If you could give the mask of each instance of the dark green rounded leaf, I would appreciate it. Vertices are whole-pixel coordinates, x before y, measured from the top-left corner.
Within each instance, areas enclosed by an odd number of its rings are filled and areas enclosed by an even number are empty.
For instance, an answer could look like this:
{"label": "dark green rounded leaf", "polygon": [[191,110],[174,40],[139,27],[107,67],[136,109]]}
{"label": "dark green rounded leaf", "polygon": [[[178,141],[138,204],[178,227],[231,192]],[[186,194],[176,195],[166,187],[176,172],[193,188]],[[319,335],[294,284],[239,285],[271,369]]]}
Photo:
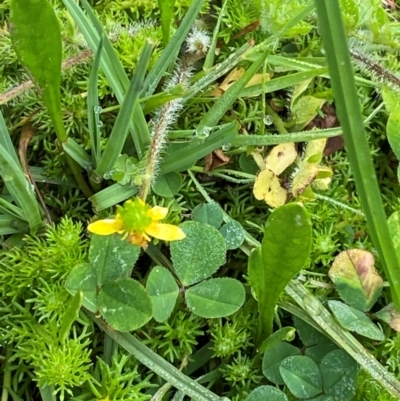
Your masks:
{"label": "dark green rounded leaf", "polygon": [[322,377],[318,365],[310,358],[303,356],[291,356],[282,361],[279,370],[286,385],[294,396],[301,399],[306,398],[314,397],[322,392]]}
{"label": "dark green rounded leaf", "polygon": [[338,349],[328,353],[321,362],[320,367],[323,381],[324,391],[338,401],[350,401],[355,396],[357,387],[358,366],[355,360],[343,350]]}
{"label": "dark green rounded leaf", "polygon": [[97,273],[98,285],[100,286],[107,282],[123,277],[130,277],[133,267],[139,256],[140,252],[140,247],[136,245],[129,243],[127,239],[122,240],[122,236],[118,235],[93,235],[91,239],[91,243],[89,251],[89,260],[94,267]]}
{"label": "dark green rounded leaf", "polygon": [[167,320],[174,308],[179,292],[179,288],[173,276],[166,268],[159,266],[155,266],[149,274],[146,286],[149,295],[150,295],[153,307],[153,316],[156,321],[161,322]]}
{"label": "dark green rounded leaf", "polygon": [[178,241],[171,242],[170,246],[171,256],[174,268],[183,285],[188,286],[199,282],[209,277],[218,270],[219,267],[225,263],[226,248],[225,241],[217,229],[208,225],[193,221],[189,221],[181,224],[180,226],[186,235],[185,239]]}
{"label": "dark green rounded leaf", "polygon": [[114,281],[107,282],[102,288],[98,295],[98,302],[99,310],[108,325],[114,329],[125,332],[140,328],[150,320],[152,316],[152,306],[151,299],[146,290],[139,282],[129,278],[121,278]]}
{"label": "dark green rounded leaf", "polygon": [[256,175],[258,173],[259,169],[259,168],[251,155],[247,155],[244,153],[242,153],[239,159],[239,165],[243,172]]}
{"label": "dark green rounded leaf", "polygon": [[271,347],[266,350],[263,357],[262,367],[262,371],[265,377],[269,380],[275,384],[283,385],[284,382],[280,373],[279,368],[280,365],[283,360],[290,356],[300,355],[300,350],[292,345],[285,342],[278,342]]}
{"label": "dark green rounded leaf", "polygon": [[286,401],[288,400],[286,395],[280,390],[272,386],[265,385],[256,388],[249,394],[245,401]]}
{"label": "dark green rounded leaf", "polygon": [[83,291],[83,306],[90,311],[94,313],[97,311],[97,297],[96,293],[97,287],[97,280],[96,273],[94,269],[91,264],[87,263],[82,263],[77,265],[72,269],[67,278],[65,285],[66,290],[73,295],[78,291]]}
{"label": "dark green rounded leaf", "polygon": [[153,186],[153,191],[158,195],[164,197],[172,197],[176,195],[181,187],[182,183],[182,178],[180,174],[176,172],[171,172],[164,175],[159,176]]}
{"label": "dark green rounded leaf", "polygon": [[234,313],[243,305],[245,298],[245,291],[243,285],[237,280],[230,278],[218,278],[205,281],[187,290],[185,295],[188,308],[194,313],[202,317],[209,318],[218,318],[228,316]]}
{"label": "dark green rounded leaf", "polygon": [[213,202],[202,204],[195,207],[192,212],[192,219],[199,222],[208,224],[216,228],[220,227],[223,221],[223,214],[222,210],[217,203]]}
{"label": "dark green rounded leaf", "polygon": [[238,221],[232,220],[221,227],[219,231],[224,238],[226,242],[226,246],[228,250],[236,249],[241,246],[244,240],[244,231],[242,226]]}

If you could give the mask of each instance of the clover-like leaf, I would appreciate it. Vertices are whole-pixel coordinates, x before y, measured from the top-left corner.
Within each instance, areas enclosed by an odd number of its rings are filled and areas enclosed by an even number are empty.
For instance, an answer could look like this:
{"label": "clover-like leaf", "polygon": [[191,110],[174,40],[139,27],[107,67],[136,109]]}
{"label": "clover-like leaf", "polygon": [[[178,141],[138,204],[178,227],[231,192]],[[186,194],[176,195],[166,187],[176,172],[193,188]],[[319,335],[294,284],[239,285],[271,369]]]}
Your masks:
{"label": "clover-like leaf", "polygon": [[235,249],[241,246],[244,240],[244,230],[241,224],[235,220],[232,220],[225,224],[218,230],[224,238],[226,242],[226,246],[228,250]]}
{"label": "clover-like leaf", "polygon": [[153,185],[153,191],[158,195],[164,197],[172,197],[176,195],[179,191],[182,185],[182,179],[181,175],[177,172],[172,172],[165,174],[158,177]]}
{"label": "clover-like leaf", "polygon": [[97,279],[96,272],[92,265],[88,263],[80,263],[73,268],[69,274],[65,283],[65,287],[70,294],[75,295],[77,291],[83,291],[83,306],[90,311],[94,313],[97,311]]}
{"label": "clover-like leaf", "polygon": [[89,260],[96,271],[97,277],[97,284],[100,286],[108,281],[117,279],[121,277],[130,277],[133,267],[139,256],[140,252],[140,247],[136,245],[129,243],[127,239],[123,240],[121,236],[115,235],[109,235],[105,236],[101,235],[93,235],[91,241],[89,252]]}
{"label": "clover-like leaf", "polygon": [[286,395],[280,390],[275,387],[267,385],[263,385],[265,386],[260,386],[255,389],[249,394],[245,400],[246,401],[286,401],[288,400]]}
{"label": "clover-like leaf", "polygon": [[205,281],[192,287],[186,291],[185,296],[189,310],[202,317],[209,318],[218,318],[228,316],[238,311],[243,304],[245,299],[245,291],[243,286],[238,280],[230,278],[218,278]]}
{"label": "clover-like leaf", "polygon": [[320,368],[323,380],[323,385],[325,393],[334,397],[335,400],[342,401],[348,401],[352,400],[356,393],[357,386],[358,366],[356,361],[351,356],[341,349],[337,349],[328,353],[322,360],[320,364]]}
{"label": "clover-like leaf", "polygon": [[296,347],[288,343],[281,341],[268,348],[265,352],[263,357],[262,366],[262,371],[264,375],[267,379],[275,384],[283,386],[284,382],[280,372],[279,367],[282,361],[291,356],[300,355],[300,350]]}
{"label": "clover-like leaf", "polygon": [[376,318],[377,318],[386,323],[397,332],[400,332],[400,314],[395,308],[393,303],[390,303],[379,311],[374,314]]}
{"label": "clover-like leaf", "polygon": [[322,392],[322,377],[318,366],[312,359],[305,356],[291,356],[282,361],[279,368],[281,374],[284,382],[294,396],[301,399],[313,397]]}
{"label": "clover-like leaf", "polygon": [[222,210],[217,203],[213,202],[205,203],[198,205],[193,209],[192,214],[192,219],[195,221],[208,224],[216,228],[220,227],[223,221],[223,214]]}
{"label": "clover-like leaf", "polygon": [[341,297],[346,303],[357,309],[364,311],[368,311],[374,304],[378,298],[383,288],[383,281],[374,267],[374,256],[369,252],[364,250],[352,249],[340,253],[335,259],[329,271],[329,275]]}
{"label": "clover-like leaf", "polygon": [[98,295],[98,301],[99,311],[105,320],[113,329],[125,332],[140,328],[150,320],[152,316],[152,304],[151,299],[146,290],[139,282],[130,278],[120,278],[116,280],[108,282],[102,287]]}
{"label": "clover-like leaf", "polygon": [[217,229],[207,224],[203,224],[195,221],[189,221],[181,224],[180,227],[185,233],[187,237],[182,240],[172,242],[170,246],[171,256],[174,269],[183,285],[188,286],[199,282],[209,277],[218,270],[219,267],[225,263],[226,247],[224,239]]}
{"label": "clover-like leaf", "polygon": [[163,322],[168,319],[174,308],[179,292],[179,288],[173,276],[165,267],[159,266],[155,266],[151,271],[148,277],[146,287],[151,299],[153,307],[153,317],[158,322]]}
{"label": "clover-like leaf", "polygon": [[344,328],[350,331],[353,331],[363,336],[374,340],[381,341],[385,339],[384,333],[373,323],[365,313],[361,311],[343,303],[339,301],[334,301],[332,300],[328,302],[329,307],[340,324]]}

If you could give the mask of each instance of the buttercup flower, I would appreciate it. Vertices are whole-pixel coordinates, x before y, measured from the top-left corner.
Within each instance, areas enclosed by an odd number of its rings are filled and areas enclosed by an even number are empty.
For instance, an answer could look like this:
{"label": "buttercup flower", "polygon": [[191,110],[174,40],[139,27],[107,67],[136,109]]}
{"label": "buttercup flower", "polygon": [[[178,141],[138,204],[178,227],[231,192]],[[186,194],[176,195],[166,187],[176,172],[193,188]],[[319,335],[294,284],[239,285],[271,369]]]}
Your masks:
{"label": "buttercup flower", "polygon": [[168,209],[160,206],[151,207],[145,204],[142,200],[138,199],[126,201],[123,206],[117,206],[117,212],[114,219],[106,219],[97,221],[88,225],[88,230],[93,233],[100,235],[110,235],[115,233],[124,234],[124,238],[128,237],[131,243],[136,244],[145,248],[152,237],[162,240],[169,241],[180,240],[185,238],[185,233],[177,226],[158,222],[167,216]]}

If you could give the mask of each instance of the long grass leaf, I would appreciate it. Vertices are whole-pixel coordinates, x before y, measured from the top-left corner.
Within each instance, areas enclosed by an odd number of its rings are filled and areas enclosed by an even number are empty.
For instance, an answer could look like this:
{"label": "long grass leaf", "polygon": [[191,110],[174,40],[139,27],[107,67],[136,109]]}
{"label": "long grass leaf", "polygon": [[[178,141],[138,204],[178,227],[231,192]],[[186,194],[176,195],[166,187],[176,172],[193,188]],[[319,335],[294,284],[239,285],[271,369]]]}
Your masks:
{"label": "long grass leaf", "polygon": [[92,146],[92,162],[93,168],[96,168],[101,155],[100,140],[101,136],[99,126],[99,115],[100,111],[98,91],[98,79],[103,47],[103,40],[102,38],[96,51],[92,67],[89,75],[88,92],[87,105],[88,127],[90,137]]}
{"label": "long grass leaf", "polygon": [[134,108],[139,108],[138,101],[139,90],[142,84],[147,68],[148,63],[150,59],[152,48],[147,42],[142,52],[135,72],[132,79],[126,96],[122,103],[121,108],[118,114],[104,152],[99,161],[95,172],[98,176],[102,177],[104,173],[111,169],[114,165],[123,148],[131,121]]}
{"label": "long grass leaf", "polygon": [[137,194],[139,191],[138,187],[127,185],[123,186],[117,183],[108,187],[97,193],[90,198],[94,208],[98,212],[104,210],[122,202],[131,197]]}
{"label": "long grass leaf", "polygon": [[266,51],[258,57],[258,58],[246,71],[239,79],[235,84],[233,84],[203,117],[199,123],[199,126],[210,127],[215,126],[231,106],[237,99],[240,93],[249,81],[254,75],[258,70],[267,57],[268,51]]}
{"label": "long grass leaf", "polygon": [[152,95],[168,67],[175,61],[181,46],[183,42],[186,38],[188,33],[193,26],[194,22],[204,3],[204,0],[196,0],[198,1],[193,1],[180,25],[153,67],[146,78],[141,93],[142,96],[148,96]]}
{"label": "long grass leaf", "polygon": [[31,233],[35,233],[42,224],[42,220],[39,209],[38,203],[31,185],[26,178],[19,164],[16,163],[12,156],[10,156],[5,148],[0,144],[0,175],[2,178],[4,183],[16,204],[23,210],[23,219],[29,223]]}
{"label": "long grass leaf", "polygon": [[223,144],[231,143],[238,134],[238,126],[236,122],[232,122],[223,126],[218,130],[205,139],[194,139],[185,147],[164,157],[160,169],[160,174],[165,174],[172,171],[180,171],[187,168],[188,165],[193,164],[198,160],[207,155],[216,149],[220,148]]}
{"label": "long grass leaf", "polygon": [[94,314],[87,312],[88,315],[96,322],[99,327],[119,344],[123,348],[132,355],[139,361],[176,388],[180,390],[194,400],[199,401],[219,401],[221,398],[217,395],[187,376],[156,353],[143,344],[136,338],[132,335],[128,333],[123,333],[110,329],[101,319],[96,318]]}
{"label": "long grass leaf", "polygon": [[381,256],[386,276],[390,284],[393,301],[396,309],[400,311],[400,265],[389,231],[378,184],[372,161],[371,154],[363,124],[363,120],[355,86],[355,82],[344,28],[340,11],[339,2],[330,0],[315,0],[319,21],[319,27],[326,53],[332,84],[337,112],[343,131],[347,151],[361,203],[365,213],[370,235],[376,248]]}

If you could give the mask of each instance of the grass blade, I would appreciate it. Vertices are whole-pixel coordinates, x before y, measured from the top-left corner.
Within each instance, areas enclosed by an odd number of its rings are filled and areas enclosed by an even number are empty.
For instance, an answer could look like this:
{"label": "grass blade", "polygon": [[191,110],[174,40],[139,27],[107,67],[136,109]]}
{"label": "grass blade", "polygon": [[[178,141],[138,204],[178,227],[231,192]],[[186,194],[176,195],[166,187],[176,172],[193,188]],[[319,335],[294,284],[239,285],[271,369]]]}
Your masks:
{"label": "grass blade", "polygon": [[141,54],[141,55],[126,96],[122,103],[121,108],[118,114],[104,152],[99,161],[95,172],[98,176],[102,177],[104,173],[111,169],[114,165],[123,148],[131,121],[134,108],[138,109],[138,98],[139,90],[142,84],[152,52],[152,46],[147,42]]}
{"label": "grass blade", "polygon": [[163,36],[163,46],[167,46],[170,36],[170,29],[173,17],[173,9],[174,1],[172,0],[158,0],[158,5],[160,10],[161,18],[161,24]]}
{"label": "grass blade", "polygon": [[152,95],[164,74],[173,61],[175,62],[178,53],[183,42],[186,38],[188,33],[193,26],[195,20],[203,5],[204,0],[196,0],[198,1],[193,1],[175,34],[171,39],[154,66],[149,73],[145,81],[141,92],[141,96],[148,96]]}
{"label": "grass blade", "polygon": [[0,174],[4,182],[4,183],[16,204],[22,209],[24,220],[28,222],[32,234],[34,234],[42,224],[42,220],[36,198],[31,185],[26,178],[19,164],[16,163],[12,156],[9,155],[6,149],[0,143]]}
{"label": "grass blade", "polygon": [[198,160],[225,144],[232,142],[238,133],[238,125],[236,122],[232,122],[223,126],[217,131],[205,139],[194,139],[185,147],[171,154],[166,155],[162,161],[160,171],[161,175],[173,171],[180,171],[187,168],[188,165],[193,164]]}
{"label": "grass blade", "polygon": [[88,93],[87,104],[88,126],[89,133],[92,145],[92,162],[93,168],[96,168],[101,155],[100,141],[101,135],[98,123],[100,108],[98,100],[98,79],[103,47],[103,40],[101,40],[98,47],[89,76]]}
{"label": "grass blade", "polygon": [[[100,65],[120,104],[122,104],[129,87],[129,79],[116,55],[111,43],[107,36],[105,35],[101,26],[97,20],[89,4],[86,0],[81,0],[84,7],[88,15],[88,17],[74,0],[62,0],[67,8],[93,52],[97,52],[101,38],[103,38],[103,50]],[[147,149],[142,145],[150,143],[150,133],[148,127],[139,131],[135,127],[131,122],[130,129],[137,153],[140,159]],[[135,107],[132,121],[144,119],[143,113],[141,107]]]}
{"label": "grass blade", "polygon": [[319,21],[319,27],[325,48],[338,116],[342,126],[344,138],[357,189],[366,218],[372,240],[382,260],[386,276],[390,284],[393,301],[396,309],[400,311],[400,274],[399,263],[387,224],[379,188],[371,157],[356,90],[344,27],[338,2],[330,0],[315,0]]}
{"label": "grass blade", "polygon": [[246,71],[237,82],[228,89],[223,95],[204,116],[199,123],[199,126],[210,127],[217,125],[219,121],[226,112],[231,106],[238,97],[245,86],[254,75],[260,67],[265,60],[269,51],[265,51]]}
{"label": "grass blade", "polygon": [[124,201],[129,198],[137,194],[139,191],[138,187],[127,185],[123,186],[117,183],[108,187],[97,193],[90,198],[94,208],[98,212],[104,210]]}
{"label": "grass blade", "polygon": [[132,335],[128,333],[122,333],[111,329],[100,319],[96,318],[94,314],[86,312],[96,322],[99,327],[119,344],[123,348],[151,370],[175,387],[196,401],[219,401],[220,397],[187,376],[142,343]]}

